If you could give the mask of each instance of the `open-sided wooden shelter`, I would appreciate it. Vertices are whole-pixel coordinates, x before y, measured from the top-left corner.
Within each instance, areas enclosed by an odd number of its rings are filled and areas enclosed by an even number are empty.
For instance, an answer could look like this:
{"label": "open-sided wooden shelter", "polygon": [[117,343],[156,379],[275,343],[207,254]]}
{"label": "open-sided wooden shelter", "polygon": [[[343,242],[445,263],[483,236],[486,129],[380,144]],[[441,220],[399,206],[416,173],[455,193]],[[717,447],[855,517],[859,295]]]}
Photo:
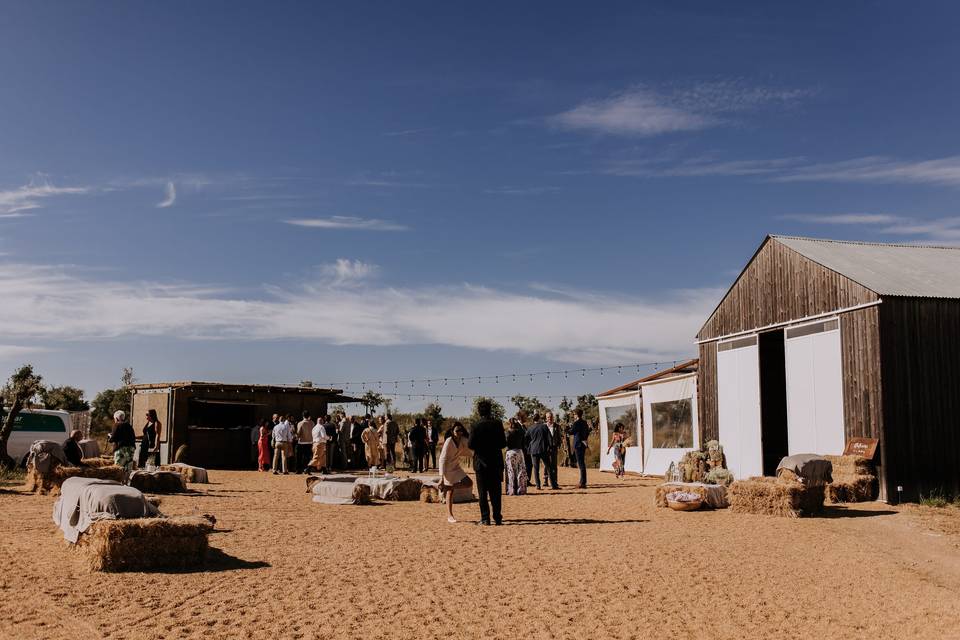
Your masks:
{"label": "open-sided wooden shelter", "polygon": [[960,248],[849,242],[778,236],[767,237],[698,333],[700,419],[705,439],[718,438],[724,447],[729,466],[737,478],[773,473],[781,456],[796,453],[841,454],[848,439],[862,437],[880,440],[876,460],[882,500],[895,501],[900,486],[905,500],[936,491],[960,492]]}

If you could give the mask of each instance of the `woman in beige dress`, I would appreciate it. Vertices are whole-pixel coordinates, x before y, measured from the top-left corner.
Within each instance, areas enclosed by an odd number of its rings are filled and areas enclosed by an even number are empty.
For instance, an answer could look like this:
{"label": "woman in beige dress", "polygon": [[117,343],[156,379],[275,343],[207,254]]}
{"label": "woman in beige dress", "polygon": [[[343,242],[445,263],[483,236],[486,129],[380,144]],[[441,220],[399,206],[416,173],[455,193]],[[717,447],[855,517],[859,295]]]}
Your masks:
{"label": "woman in beige dress", "polygon": [[455,422],[452,429],[447,432],[438,462],[438,466],[441,474],[440,489],[445,495],[449,523],[457,523],[453,513],[453,497],[454,489],[460,487],[472,487],[472,481],[463,469],[460,463],[462,457],[468,455],[470,451],[467,445],[469,434],[464,426],[459,422]]}
{"label": "woman in beige dress", "polygon": [[368,427],[361,433],[361,438],[365,446],[365,452],[368,463],[370,467],[379,467],[381,463],[381,455],[380,438],[375,423],[371,420]]}

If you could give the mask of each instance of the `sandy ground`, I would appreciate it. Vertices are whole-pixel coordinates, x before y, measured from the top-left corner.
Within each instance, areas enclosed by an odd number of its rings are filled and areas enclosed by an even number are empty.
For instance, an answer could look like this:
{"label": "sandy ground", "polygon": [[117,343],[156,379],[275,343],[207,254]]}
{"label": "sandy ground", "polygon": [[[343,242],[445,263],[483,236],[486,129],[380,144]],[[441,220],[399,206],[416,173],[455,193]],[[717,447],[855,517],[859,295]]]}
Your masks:
{"label": "sandy ground", "polygon": [[303,638],[647,638],[658,636],[685,638],[960,638],[960,509],[932,514],[916,507],[900,510],[877,503],[831,509],[825,518],[795,520],[733,514],[727,511],[679,513],[653,507],[654,481],[591,474],[592,489],[572,490],[573,473],[562,469],[563,490],[505,498],[505,527],[476,527],[477,504],[456,505],[462,523],[448,525],[441,506],[410,502],[361,507],[316,505],[309,500],[302,477],[211,471],[213,485],[197,485],[199,494],[163,497],[162,510],[167,514],[214,513],[218,519],[210,565],[203,573],[93,574],[82,567],[51,521],[53,498],[0,491],[0,638]]}

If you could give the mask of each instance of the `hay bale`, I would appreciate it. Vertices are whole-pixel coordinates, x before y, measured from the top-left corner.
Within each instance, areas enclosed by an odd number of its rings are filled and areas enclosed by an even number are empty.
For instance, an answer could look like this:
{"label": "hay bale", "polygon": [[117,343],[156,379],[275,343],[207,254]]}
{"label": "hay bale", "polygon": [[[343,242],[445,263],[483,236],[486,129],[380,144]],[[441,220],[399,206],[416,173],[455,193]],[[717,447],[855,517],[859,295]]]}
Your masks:
{"label": "hay bale", "polygon": [[97,457],[95,458],[83,458],[82,461],[83,465],[90,467],[97,467],[114,466],[114,461],[112,457]]}
{"label": "hay bale", "polygon": [[75,547],[82,555],[88,566],[94,571],[140,571],[158,569],[184,569],[204,566],[208,546],[208,535],[214,526],[207,517],[185,517],[167,518],[160,517],[119,520],[102,520],[94,523],[79,539]]}
{"label": "hay bale", "polygon": [[878,488],[877,478],[872,475],[859,475],[840,481],[836,481],[826,486],[826,498],[829,503],[847,503],[872,501],[876,499]]}
{"label": "hay bale", "polygon": [[79,477],[111,480],[122,483],[126,476],[126,471],[122,468],[114,465],[94,467],[87,466],[79,467],[56,465],[46,473],[41,473],[31,464],[27,469],[26,480],[27,490],[43,495],[47,494],[55,496],[59,495],[61,486],[66,479],[73,477]]}
{"label": "hay bale", "polygon": [[823,457],[830,461],[833,466],[833,476],[834,480],[838,480],[846,481],[851,478],[858,476],[876,475],[872,459],[859,456],[848,455],[844,456],[827,455]]}
{"label": "hay bale", "polygon": [[364,505],[371,504],[371,487],[368,485],[360,483],[355,483],[352,492],[352,503],[355,505]]}
{"label": "hay bale", "polygon": [[424,503],[437,504],[441,502],[441,500],[438,488],[434,486],[422,485],[420,492],[420,501]]}
{"label": "hay bale", "polygon": [[691,493],[695,493],[700,496],[702,500],[706,499],[707,492],[705,487],[691,486],[685,486],[675,483],[664,483],[656,487],[655,498],[655,505],[660,508],[668,508],[667,494],[678,491],[682,491]]}
{"label": "hay bale", "polygon": [[758,514],[786,517],[798,517],[809,516],[822,511],[824,499],[824,486],[806,486],[794,481],[788,481],[778,478],[754,477],[749,479],[735,481],[728,490],[728,497],[732,512]]}
{"label": "hay bale", "polygon": [[129,485],[145,493],[178,493],[186,491],[186,485],[183,477],[180,473],[169,471],[157,471],[153,472],[141,471],[135,471],[130,474],[129,481]]}
{"label": "hay bale", "polygon": [[406,478],[399,481],[384,497],[385,500],[398,501],[411,501],[416,500],[420,497],[423,484],[421,481],[413,478]]}
{"label": "hay bale", "polygon": [[180,474],[183,478],[185,483],[209,483],[206,469],[199,467],[188,465],[184,463],[175,463],[168,465],[160,465],[157,469],[161,471],[167,471]]}

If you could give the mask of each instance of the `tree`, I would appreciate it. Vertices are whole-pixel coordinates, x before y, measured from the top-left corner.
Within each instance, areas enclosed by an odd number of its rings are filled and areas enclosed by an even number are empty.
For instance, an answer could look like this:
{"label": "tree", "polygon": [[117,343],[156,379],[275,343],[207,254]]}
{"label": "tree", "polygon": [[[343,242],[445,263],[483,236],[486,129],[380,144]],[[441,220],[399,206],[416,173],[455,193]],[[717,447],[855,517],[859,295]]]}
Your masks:
{"label": "tree", "polygon": [[543,415],[550,409],[536,397],[529,397],[521,395],[516,395],[511,398],[511,403],[518,407],[518,411],[522,411],[526,416],[531,417],[537,413]]}
{"label": "tree", "polygon": [[562,419],[565,422],[569,421],[569,417],[572,411],[574,406],[571,400],[565,396],[564,396],[559,404],[559,408],[563,413]]}
{"label": "tree", "polygon": [[41,390],[40,397],[46,409],[56,409],[68,411],[88,411],[91,405],[84,398],[84,391],[78,388],[70,386],[51,386]]}
{"label": "tree", "polygon": [[374,413],[377,407],[383,404],[384,400],[382,395],[372,390],[365,393],[360,399],[360,403],[366,408],[368,413]]}
{"label": "tree", "polygon": [[433,424],[441,429],[444,419],[441,406],[437,403],[433,402],[426,406],[423,413],[426,418],[432,420]]}
{"label": "tree", "polygon": [[0,426],[0,467],[14,467],[17,463],[7,454],[7,443],[18,415],[25,406],[42,392],[42,377],[34,372],[33,366],[28,364],[21,367],[12,375],[2,390],[3,403],[9,405],[9,412],[5,415],[2,426]]}
{"label": "tree", "polygon": [[584,419],[591,423],[600,418],[599,417],[598,401],[593,394],[585,394],[577,396],[575,408],[578,408],[582,410]]}
{"label": "tree", "polygon": [[491,404],[491,418],[502,421],[505,417],[506,412],[503,406],[498,402],[492,398],[481,396],[474,398],[473,411],[470,417],[471,422],[476,422],[480,420],[480,418],[477,407],[480,402],[485,400]]}
{"label": "tree", "polygon": [[131,392],[129,388],[135,381],[132,368],[125,366],[122,370],[121,380],[122,386],[116,389],[106,389],[97,394],[92,403],[93,409],[93,420],[99,422],[103,427],[107,427],[111,424],[114,413],[119,410],[129,413],[131,404]]}

